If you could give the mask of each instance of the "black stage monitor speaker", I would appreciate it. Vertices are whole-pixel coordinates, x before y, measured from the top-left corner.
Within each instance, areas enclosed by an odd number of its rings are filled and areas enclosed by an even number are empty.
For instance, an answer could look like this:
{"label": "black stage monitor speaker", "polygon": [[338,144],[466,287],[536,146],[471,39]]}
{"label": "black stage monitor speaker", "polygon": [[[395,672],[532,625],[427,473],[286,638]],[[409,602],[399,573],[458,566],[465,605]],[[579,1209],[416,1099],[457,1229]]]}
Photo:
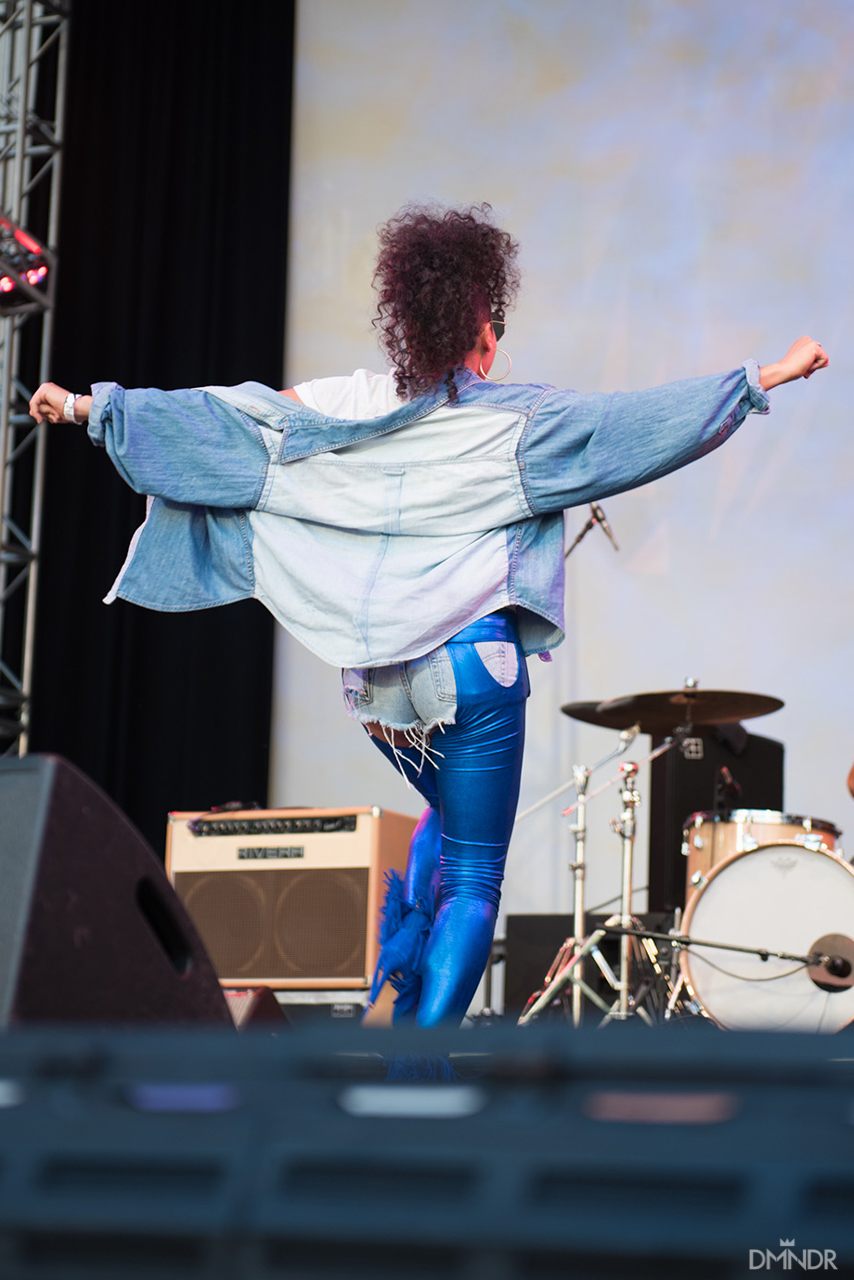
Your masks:
{"label": "black stage monitor speaker", "polygon": [[[854,1071],[849,1036],[766,1035],[615,1024],[604,1030],[485,1029],[420,1035],[351,1029],[342,1034],[296,1032],[279,1036],[23,1029],[0,1038],[1,1273],[4,1280],[480,1280],[778,1280],[805,1275],[850,1280],[854,1271]],[[388,1068],[410,1065],[413,1082],[386,1081]],[[445,1060],[456,1079],[426,1077]]]}
{"label": "black stage monitor speaker", "polygon": [[[663,754],[651,766],[650,790],[649,911],[672,911],[685,905],[687,863],[682,851],[682,831],[688,817],[693,813],[721,808],[783,811],[783,747],[781,742],[747,733],[740,724],[694,731],[681,750],[675,748]],[[721,782],[721,772],[727,769],[735,786],[727,793]],[[660,746],[662,739],[653,738],[653,746]]]}
{"label": "black stage monitor speaker", "polygon": [[194,1022],[231,1026],[232,1020],[209,959],[191,921],[170,886],[160,861],[130,822],[104,793],[78,769],[59,757],[36,755],[0,762],[0,1025],[34,1021],[147,1023]]}

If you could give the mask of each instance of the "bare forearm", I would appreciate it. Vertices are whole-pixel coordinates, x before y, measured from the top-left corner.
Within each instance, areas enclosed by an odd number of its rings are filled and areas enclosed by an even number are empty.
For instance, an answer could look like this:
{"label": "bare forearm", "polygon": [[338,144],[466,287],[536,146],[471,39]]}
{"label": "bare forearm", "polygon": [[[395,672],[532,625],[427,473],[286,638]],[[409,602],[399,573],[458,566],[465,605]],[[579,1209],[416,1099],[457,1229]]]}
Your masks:
{"label": "bare forearm", "polygon": [[821,344],[805,336],[795,341],[781,361],[760,367],[760,383],[764,390],[768,390],[783,383],[803,378],[808,378],[819,369],[827,367],[829,360]]}

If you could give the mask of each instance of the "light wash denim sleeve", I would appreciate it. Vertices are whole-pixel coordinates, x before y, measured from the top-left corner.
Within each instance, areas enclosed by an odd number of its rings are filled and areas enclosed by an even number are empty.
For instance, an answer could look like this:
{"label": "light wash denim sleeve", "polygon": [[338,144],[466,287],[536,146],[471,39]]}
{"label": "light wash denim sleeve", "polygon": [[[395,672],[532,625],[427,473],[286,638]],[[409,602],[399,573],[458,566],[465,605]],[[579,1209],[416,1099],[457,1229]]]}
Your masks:
{"label": "light wash denim sleeve", "polygon": [[758,365],[752,360],[730,373],[682,381],[639,392],[583,395],[570,391],[551,391],[545,395],[525,428],[517,454],[526,495],[535,514],[558,510],[596,500],[640,486],[677,469],[718,447],[734,432],[750,411],[768,412],[768,399],[758,380]]}
{"label": "light wash denim sleeve", "polygon": [[114,383],[99,383],[92,386],[93,402],[89,420],[89,436],[95,444],[105,447],[118,472],[135,491],[179,502],[214,507],[254,509],[262,493],[271,459],[260,427],[251,417],[204,390],[162,391],[154,388],[127,390]]}
{"label": "light wash denim sleeve", "polygon": [[252,597],[255,585],[251,528],[245,511],[175,503],[157,497],[151,501],[146,521],[136,534],[132,550],[107,598],[107,604],[118,596],[130,602],[161,611],[187,611],[217,606]]}

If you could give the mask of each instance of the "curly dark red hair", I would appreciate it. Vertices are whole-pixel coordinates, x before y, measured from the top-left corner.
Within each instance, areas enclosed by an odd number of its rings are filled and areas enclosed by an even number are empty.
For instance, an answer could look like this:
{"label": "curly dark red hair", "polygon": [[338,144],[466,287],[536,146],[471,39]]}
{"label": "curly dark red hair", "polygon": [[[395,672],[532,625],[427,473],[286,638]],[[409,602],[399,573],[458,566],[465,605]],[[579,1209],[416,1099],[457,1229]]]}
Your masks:
{"label": "curly dark red hair", "polygon": [[374,327],[379,330],[382,345],[392,364],[398,393],[407,400],[445,381],[453,400],[456,396],[455,371],[475,345],[482,326],[492,317],[503,319],[518,290],[517,242],[491,222],[491,206],[485,203],[465,209],[443,209],[437,206],[407,206],[379,229],[380,248],[374,278],[378,299]]}

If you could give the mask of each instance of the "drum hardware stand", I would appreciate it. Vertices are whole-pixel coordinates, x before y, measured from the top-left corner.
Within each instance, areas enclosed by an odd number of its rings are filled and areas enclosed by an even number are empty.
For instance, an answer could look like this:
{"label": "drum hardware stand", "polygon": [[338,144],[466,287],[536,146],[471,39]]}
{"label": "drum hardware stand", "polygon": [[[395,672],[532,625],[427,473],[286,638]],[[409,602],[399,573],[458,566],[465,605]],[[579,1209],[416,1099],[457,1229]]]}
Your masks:
{"label": "drum hardware stand", "polygon": [[670,1021],[675,1011],[685,984],[684,975],[681,970],[679,962],[680,953],[683,948],[677,940],[681,924],[682,908],[678,907],[675,911],[673,926],[668,935],[671,940],[671,959],[669,979],[670,993],[664,1013],[664,1021]]}
{"label": "drum hardware stand", "polygon": [[[544,988],[533,994],[517,1022],[519,1026],[526,1026],[560,997],[568,986],[573,985],[573,997],[578,990],[605,1015],[599,1026],[618,1018],[617,1003],[609,1004],[587,984],[576,967],[588,956],[595,962],[605,980],[614,992],[621,994],[621,982],[599,949],[599,942],[611,932],[610,921],[584,939],[568,938],[562,945],[546,976]],[[636,1014],[650,1026],[654,1022],[646,1009],[642,1007],[644,1000],[666,977],[661,968],[657,951],[654,947],[646,949],[646,954],[654,970],[653,975],[645,980],[636,992],[630,994],[628,1016]],[[639,929],[626,935],[630,948],[637,946],[636,937],[644,936]],[[619,929],[620,916],[613,916],[614,925]],[[632,917],[632,924],[640,924]]]}
{"label": "drum hardware stand", "polygon": [[[636,768],[652,761],[677,745],[681,748],[684,736],[685,726],[681,726],[654,750],[638,762]],[[587,801],[596,798],[617,783],[623,781],[622,764],[618,773],[614,775],[594,791],[586,796]],[[621,731],[620,738],[625,734],[631,735],[626,744],[632,741],[640,728],[634,725],[632,729]],[[618,750],[605,757],[596,768],[612,759],[615,755],[620,754],[625,750],[625,746],[621,746]],[[577,803],[562,811],[562,816],[570,816],[575,813],[578,806]]]}
{"label": "drum hardware stand", "polygon": [[543,990],[532,995],[516,1025],[523,1026],[529,1024],[571,984],[572,988],[571,1016],[574,1027],[581,1025],[583,995],[607,1015],[610,1010],[608,1004],[584,981],[583,960],[590,954],[612,988],[617,989],[617,979],[597,946],[604,934],[604,929],[585,937],[585,866],[587,789],[592,772],[601,767],[626,749],[637,734],[637,727],[620,732],[621,745],[601,760],[592,770],[580,765],[572,765],[577,801],[570,811],[576,813],[576,820],[571,827],[575,842],[575,856],[569,867],[573,874],[574,902],[574,936],[567,938],[559,950],[546,976]]}
{"label": "drum hardware stand", "polygon": [[[634,1011],[651,1026],[653,1019],[644,1005],[648,998],[661,992],[669,993],[672,983],[671,975],[665,971],[661,950],[651,938],[646,935],[640,939],[632,939],[639,959],[645,960],[648,967],[647,975],[639,984],[631,996],[631,1001]],[[661,995],[655,1003],[655,1010],[661,1019]],[[638,920],[634,920],[639,929],[643,928]],[[671,949],[671,968],[673,963]]]}
{"label": "drum hardware stand", "polygon": [[[620,732],[620,746],[597,763],[591,770],[579,765],[573,765],[577,802],[562,812],[564,816],[578,815],[571,829],[575,838],[575,859],[570,865],[574,879],[574,936],[565,940],[546,976],[543,990],[534,993],[517,1022],[519,1026],[527,1025],[561,994],[568,984],[573,984],[572,1013],[573,1026],[579,1027],[582,1019],[582,995],[586,997],[606,1015],[603,1024],[611,1019],[627,1017],[636,1012],[649,1022],[647,1011],[635,1007],[647,994],[650,984],[646,984],[635,1000],[629,998],[631,938],[628,934],[621,946],[620,978],[616,976],[597,946],[607,931],[598,930],[588,937],[584,936],[585,918],[584,891],[585,887],[586,803],[618,782],[636,778],[639,764],[621,764],[620,771],[594,792],[588,795],[587,788],[592,773],[626,750],[639,731],[639,724]],[[632,882],[632,856],[634,837],[634,807],[640,800],[632,785],[630,789],[632,800],[630,814],[631,836],[623,845],[623,870],[620,915],[612,918],[629,931],[637,922],[631,914]],[[583,960],[588,954],[592,957],[606,981],[618,995],[618,1001],[610,1007],[583,979]],[[639,763],[647,763],[681,742],[682,726],[674,737],[668,739]],[[519,816],[524,817],[558,793],[553,793]],[[629,823],[625,808],[614,829]],[[625,787],[621,797],[627,805]]]}
{"label": "drum hardware stand", "polygon": [[[633,997],[630,990],[633,938],[671,940],[669,935],[654,935],[633,926],[640,924],[631,914],[633,889],[633,850],[635,835],[634,810],[641,799],[633,784],[640,765],[636,763],[621,764],[619,772],[589,795],[587,788],[593,772],[627,749],[640,729],[636,725],[620,732],[621,745],[591,769],[573,765],[573,783],[565,785],[519,815],[523,818],[572,784],[576,788],[577,802],[562,812],[564,816],[578,815],[571,829],[575,838],[575,857],[570,866],[574,879],[574,936],[566,939],[547,973],[543,989],[533,995],[516,1024],[522,1026],[529,1024],[572,983],[572,1024],[579,1027],[582,1017],[582,996],[586,997],[605,1013],[604,1023],[638,1014],[647,1022],[652,1021],[641,1003],[657,980],[651,978]],[[620,974],[618,979],[600,951],[598,944],[610,929],[610,925],[585,938],[585,890],[586,804],[620,780],[625,784],[621,795],[624,806],[620,819],[612,820],[611,825],[623,839],[621,909],[619,915],[612,917],[621,934]],[[583,959],[591,956],[618,998],[610,1008],[583,979]],[[682,743],[691,726],[685,723],[639,763],[647,763]],[[658,979],[665,979],[656,954],[647,953]]]}
{"label": "drum hardware stand", "polygon": [[[621,908],[619,920],[621,931],[632,929],[634,922],[632,914],[633,849],[636,832],[635,809],[640,802],[640,795],[635,788],[638,766],[633,761],[620,766],[624,784],[621,794],[623,810],[620,818],[609,823],[622,842],[622,885]],[[618,998],[607,1017],[624,1019],[629,1016],[629,992],[632,947],[631,939],[626,932],[621,932],[620,943],[620,973],[617,991]]]}
{"label": "drum hardware stand", "polygon": [[[572,1020],[575,1027],[580,1026],[582,1015],[582,996],[590,989],[582,990],[583,966],[584,955],[590,953],[608,983],[616,992],[621,990],[622,978],[618,980],[597,946],[586,947],[585,899],[586,790],[591,773],[579,766],[574,766],[577,800],[575,807],[576,821],[571,828],[576,841],[576,856],[570,867],[574,877],[574,921],[573,958],[578,967],[577,980],[569,979],[572,983]],[[629,763],[620,766],[621,776],[634,778],[637,772],[637,765]],[[626,911],[625,849],[621,910]],[[631,860],[630,856],[629,875],[629,914],[631,911]],[[604,1002],[596,1001],[606,1013],[610,1012]],[[638,793],[632,789],[635,804],[639,802]],[[631,844],[634,840],[634,822],[632,817]],[[626,924],[626,918],[621,914],[619,923]],[[630,914],[627,920],[636,923]],[[630,744],[626,740],[623,749]],[[627,939],[630,948],[632,941]]]}
{"label": "drum hardware stand", "polygon": [[[595,944],[585,948],[585,878],[586,816],[587,788],[592,774],[627,750],[639,731],[639,725],[620,731],[618,747],[599,760],[592,768],[577,764],[573,764],[573,779],[547,795],[517,816],[516,823],[528,816],[571,787],[576,789],[577,803],[568,813],[577,813],[576,821],[570,828],[575,840],[574,860],[568,866],[573,875],[574,935],[563,943],[546,976],[543,994],[550,992],[548,999],[541,1005],[538,998],[536,1011],[527,1005],[518,1025],[523,1025],[534,1017],[572,981],[573,985],[572,1014],[573,1026],[580,1026],[582,1011],[582,994],[607,1011],[608,1007],[583,981],[583,960],[585,955],[591,954],[599,967],[607,964]],[[577,972],[570,977],[570,962],[578,966]]]}
{"label": "drum hardware stand", "polygon": [[[631,976],[633,943],[631,931],[638,923],[632,915],[633,875],[633,852],[636,830],[635,809],[640,802],[640,796],[634,785],[639,765],[630,761],[621,765],[619,773],[593,795],[598,794],[618,780],[624,783],[621,795],[624,807],[620,818],[609,823],[622,840],[622,876],[621,909],[618,918],[621,932],[619,978],[615,978],[609,966],[604,967],[604,956],[599,966],[609,984],[617,993],[617,999],[607,1012],[601,1026],[611,1020],[623,1020],[635,1014],[650,1022],[648,1013],[641,1006],[653,983],[647,982],[633,997],[631,991]],[[640,763],[645,763],[668,751],[681,740],[678,735],[668,739]],[[580,795],[577,803],[565,812],[570,813],[583,807]],[[658,967],[657,954],[655,958],[649,956],[654,968]],[[580,1019],[580,990],[577,999]],[[635,936],[646,936],[639,932],[634,930]]]}
{"label": "drum hardware stand", "polygon": [[[564,792],[578,786],[579,770],[584,778],[584,786],[585,790],[590,777],[607,763],[624,753],[640,731],[639,724],[621,731],[619,735],[620,745],[601,759],[590,769],[577,765],[573,765],[573,778],[540,799],[526,809],[516,815],[516,824],[538,810]],[[610,787],[620,777],[618,775],[586,799],[591,799]],[[564,817],[575,812],[577,805],[561,812]]]}
{"label": "drum hardware stand", "polygon": [[648,1013],[641,1006],[648,991],[650,983],[632,996],[631,979],[634,939],[640,931],[634,928],[638,923],[632,914],[633,874],[633,852],[636,833],[635,809],[640,804],[640,796],[635,786],[638,769],[637,763],[628,762],[619,766],[623,784],[621,795],[623,810],[619,819],[611,819],[610,826],[622,839],[622,881],[621,908],[619,917],[620,947],[619,978],[615,985],[617,998],[600,1025],[604,1025],[611,1020],[624,1020],[635,1014],[651,1023]]}
{"label": "drum hardware stand", "polygon": [[577,800],[576,820],[570,827],[575,843],[575,858],[568,866],[573,876],[574,899],[573,916],[574,937],[572,950],[573,962],[577,967],[578,981],[572,984],[572,1022],[574,1027],[580,1027],[582,1015],[582,982],[584,974],[582,947],[586,936],[585,913],[585,860],[586,838],[586,792],[591,774],[588,768],[575,764],[573,770]]}
{"label": "drum hardware stand", "polygon": [[[680,972],[677,981],[672,987],[670,996],[667,1003],[664,1016],[664,1021],[670,1021],[675,1011],[685,984],[684,979],[684,975]],[[678,952],[674,947],[674,957]]]}
{"label": "drum hardware stand", "polygon": [[546,976],[543,990],[533,994],[516,1024],[522,1026],[528,1025],[547,1007],[557,999],[569,984],[582,993],[604,1013],[608,1014],[610,1007],[583,979],[580,973],[574,971],[586,955],[591,955],[607,980],[609,976],[615,988],[617,981],[604,958],[598,950],[598,944],[607,932],[603,929],[598,929],[585,939],[568,938],[562,945]]}
{"label": "drum hardware stand", "polygon": [[[622,838],[622,897],[619,921],[620,943],[620,974],[617,988],[618,998],[601,1025],[611,1020],[625,1020],[635,1014],[651,1025],[651,1018],[641,1004],[657,982],[665,978],[658,960],[658,951],[654,944],[656,935],[642,929],[632,915],[633,877],[633,853],[636,830],[635,810],[640,802],[640,796],[634,785],[639,765],[630,762],[619,767],[625,783],[621,794],[624,807],[620,819],[610,821],[611,828]],[[635,993],[631,992],[631,977],[633,946],[638,946],[634,939],[640,939],[653,968],[654,977],[645,982]],[[691,730],[691,724],[680,725],[672,737],[668,739],[647,758],[651,760],[678,744],[681,749],[682,743]],[[673,966],[671,962],[671,986]],[[606,921],[606,932],[610,927]],[[667,938],[671,935],[657,935]]]}
{"label": "drum hardware stand", "polygon": [[[677,1012],[682,1015],[698,1016],[710,1020],[710,1016],[695,998],[691,997],[686,985],[684,974],[680,971],[675,984],[671,984],[670,995],[663,1016],[663,1022],[669,1022]],[[674,948],[674,957],[678,957],[678,953],[681,949],[677,944]]]}

